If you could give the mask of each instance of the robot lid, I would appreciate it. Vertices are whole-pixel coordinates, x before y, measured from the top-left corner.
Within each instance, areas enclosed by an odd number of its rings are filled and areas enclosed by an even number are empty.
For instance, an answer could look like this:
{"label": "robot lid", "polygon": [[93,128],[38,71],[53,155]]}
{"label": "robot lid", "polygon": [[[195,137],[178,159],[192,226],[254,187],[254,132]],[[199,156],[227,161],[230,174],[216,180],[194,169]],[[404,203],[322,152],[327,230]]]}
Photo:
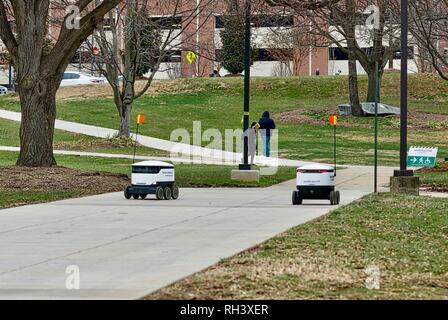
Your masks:
{"label": "robot lid", "polygon": [[334,169],[334,167],[329,165],[316,163],[311,163],[313,164],[307,164],[303,166],[297,168],[297,170],[305,170],[303,171],[310,170],[318,170],[333,171]]}
{"label": "robot lid", "polygon": [[144,161],[140,162],[132,164],[132,166],[138,166],[155,167],[161,167],[174,168],[174,165],[170,163],[166,162],[158,161]]}

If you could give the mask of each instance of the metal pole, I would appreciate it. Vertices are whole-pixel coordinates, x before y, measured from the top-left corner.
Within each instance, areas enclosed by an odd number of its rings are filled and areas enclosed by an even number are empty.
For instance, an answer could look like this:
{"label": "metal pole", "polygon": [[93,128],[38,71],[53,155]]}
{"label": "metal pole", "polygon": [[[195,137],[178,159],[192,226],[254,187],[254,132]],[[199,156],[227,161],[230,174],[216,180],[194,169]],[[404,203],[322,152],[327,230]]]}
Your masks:
{"label": "metal pole", "polygon": [[133,163],[135,163],[136,150],[136,146],[138,137],[139,128],[139,124],[137,122],[136,135],[134,145],[133,159]]}
{"label": "metal pole", "polygon": [[379,92],[379,65],[377,61],[375,64],[376,79],[375,84],[375,137],[374,158],[374,192],[377,193],[378,191],[378,137],[378,114]]}
{"label": "metal pole", "polygon": [[336,177],[337,173],[337,147],[336,142],[337,144],[336,133],[336,127],[338,126],[334,125],[333,128],[334,126],[334,174],[335,172],[334,176]]}
{"label": "metal pole", "polygon": [[401,0],[401,75],[400,106],[401,110],[400,121],[400,170],[394,173],[395,176],[406,176],[413,175],[412,171],[408,171],[406,162],[407,154],[407,131],[408,109],[408,69],[408,0]]}
{"label": "metal pole", "polygon": [[[249,117],[250,95],[250,70],[251,48],[251,0],[246,0],[245,7],[245,45],[244,66],[245,64],[244,73],[244,104],[243,127],[243,131],[245,134],[249,127]],[[239,166],[241,170],[248,170],[252,167],[248,163],[248,138],[246,133],[244,137],[244,149],[243,164]]]}

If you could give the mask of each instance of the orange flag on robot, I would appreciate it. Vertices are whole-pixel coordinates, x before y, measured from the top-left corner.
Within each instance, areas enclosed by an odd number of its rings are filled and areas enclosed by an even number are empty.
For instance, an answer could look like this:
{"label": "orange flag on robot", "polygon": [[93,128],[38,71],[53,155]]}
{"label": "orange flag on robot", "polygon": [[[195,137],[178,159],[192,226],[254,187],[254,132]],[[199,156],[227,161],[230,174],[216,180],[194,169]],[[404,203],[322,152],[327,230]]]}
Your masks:
{"label": "orange flag on robot", "polygon": [[138,125],[142,124],[145,120],[145,116],[141,114],[138,114],[137,117],[137,125]]}

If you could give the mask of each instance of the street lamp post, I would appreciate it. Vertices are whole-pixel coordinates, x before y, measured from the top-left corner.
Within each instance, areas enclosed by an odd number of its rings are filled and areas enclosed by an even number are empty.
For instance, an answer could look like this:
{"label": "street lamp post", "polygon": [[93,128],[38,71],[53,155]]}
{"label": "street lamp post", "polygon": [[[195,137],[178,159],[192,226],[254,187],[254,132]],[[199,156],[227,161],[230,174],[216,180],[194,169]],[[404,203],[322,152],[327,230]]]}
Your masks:
{"label": "street lamp post", "polygon": [[401,74],[400,89],[400,110],[401,108],[400,117],[400,170],[394,171],[394,176],[413,176],[413,170],[407,170],[407,134],[408,112],[408,36],[408,0],[401,0]]}
{"label": "street lamp post", "polygon": [[400,104],[401,111],[400,114],[400,169],[394,171],[394,175],[390,180],[390,188],[392,193],[404,193],[408,194],[419,195],[419,185],[420,187],[419,177],[414,175],[413,171],[407,169],[407,132],[408,110],[408,47],[408,0],[401,0],[401,59]]}
{"label": "street lamp post", "polygon": [[[249,127],[249,117],[250,95],[250,70],[251,48],[251,0],[245,0],[245,43],[244,66],[244,102],[243,125],[243,132],[246,133]],[[248,138],[246,134],[244,134],[244,147],[243,164],[238,165],[240,170],[250,170],[251,166],[248,162]]]}

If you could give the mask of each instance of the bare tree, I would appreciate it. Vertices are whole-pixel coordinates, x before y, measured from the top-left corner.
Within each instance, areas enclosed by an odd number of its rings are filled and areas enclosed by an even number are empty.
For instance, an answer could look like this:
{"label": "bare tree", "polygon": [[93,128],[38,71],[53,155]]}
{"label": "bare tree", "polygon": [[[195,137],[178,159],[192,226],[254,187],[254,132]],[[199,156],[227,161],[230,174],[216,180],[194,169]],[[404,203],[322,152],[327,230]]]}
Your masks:
{"label": "bare tree", "polygon": [[[56,92],[60,84],[64,72],[70,60],[80,45],[93,31],[96,25],[102,22],[104,15],[118,4],[120,0],[103,1],[100,5],[94,6],[94,0],[61,1],[39,0],[1,0],[0,5],[0,37],[7,49],[15,66],[17,74],[17,89],[20,98],[22,117],[20,132],[20,154],[16,164],[26,166],[51,166],[56,164],[53,154],[53,138],[56,113]],[[53,27],[60,29],[56,40],[46,51],[46,41],[49,37],[50,12],[54,14],[59,14],[63,17],[61,25]],[[75,5],[79,10],[80,14],[77,23],[71,24],[73,13],[66,13],[67,5]]]}
{"label": "bare tree", "polygon": [[[309,16],[318,33],[324,35],[342,51],[348,54],[350,63],[354,65],[354,57],[359,62],[368,75],[368,87],[366,100],[370,102],[375,100],[376,76],[376,66],[378,63],[379,69],[379,76],[381,81],[384,70],[389,60],[393,58],[393,52],[400,48],[397,33],[398,23],[387,23],[393,28],[386,28],[386,18],[395,20],[395,16],[391,12],[391,8],[395,7],[394,0],[387,1],[383,0],[370,1],[358,0],[346,0],[330,7],[316,10]],[[373,19],[370,22],[369,17]],[[388,45],[384,44],[389,41]]]}
{"label": "bare tree", "polygon": [[[434,69],[443,79],[448,81],[448,0],[411,0],[409,4],[410,6],[410,16],[411,20],[410,27],[410,31],[418,45],[419,51],[419,56],[423,64],[428,61]],[[445,43],[446,47],[440,45]]]}
{"label": "bare tree", "polygon": [[[165,62],[176,53],[182,51],[182,45],[192,40],[200,28],[205,24],[212,13],[211,8],[215,0],[200,0],[198,4],[187,5],[181,0],[169,0],[161,2],[154,8],[149,0],[127,1],[124,5],[109,13],[108,20],[108,25],[100,25],[94,34],[88,42],[88,47],[92,49],[95,43],[99,45],[100,53],[96,60],[96,69],[106,77],[113,91],[114,102],[120,117],[119,136],[130,137],[130,116],[134,101],[143,96],[151,86],[157,72],[177,72],[171,69],[177,67]],[[136,87],[136,80],[145,73],[147,77],[142,88]],[[194,32],[186,32],[193,27],[197,27]],[[198,52],[197,43],[192,50]]]}
{"label": "bare tree", "polygon": [[[309,33],[309,26],[298,21],[294,22],[294,18],[289,11],[281,11],[273,15],[264,15],[260,17],[265,20],[277,20],[272,23],[276,27],[270,27],[268,32],[265,36],[264,42],[271,56],[280,63],[276,70],[276,75],[283,76],[288,76],[298,74],[301,68],[309,57],[310,49],[311,51],[316,43]],[[281,19],[289,20],[288,22],[282,23]],[[278,25],[285,25],[287,26],[278,27]]]}
{"label": "bare tree", "polygon": [[[269,3],[276,5],[282,5],[293,9],[296,14],[306,20],[310,21],[313,27],[311,32],[318,36],[326,37],[328,41],[347,54],[349,62],[349,78],[350,98],[354,113],[358,115],[362,114],[358,99],[356,60],[360,63],[368,75],[368,82],[367,101],[374,101],[376,84],[376,64],[379,64],[379,75],[381,80],[386,64],[393,58],[393,54],[399,47],[397,33],[398,23],[390,20],[397,17],[391,13],[397,5],[397,0],[342,0],[314,1],[284,0],[265,0]],[[369,18],[375,16],[370,23],[376,23],[371,29],[367,26]],[[375,8],[375,12],[369,12],[368,8]],[[388,45],[384,45],[388,41]]]}

